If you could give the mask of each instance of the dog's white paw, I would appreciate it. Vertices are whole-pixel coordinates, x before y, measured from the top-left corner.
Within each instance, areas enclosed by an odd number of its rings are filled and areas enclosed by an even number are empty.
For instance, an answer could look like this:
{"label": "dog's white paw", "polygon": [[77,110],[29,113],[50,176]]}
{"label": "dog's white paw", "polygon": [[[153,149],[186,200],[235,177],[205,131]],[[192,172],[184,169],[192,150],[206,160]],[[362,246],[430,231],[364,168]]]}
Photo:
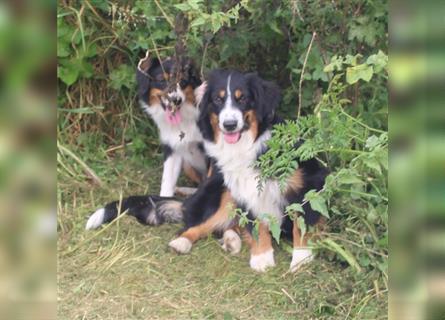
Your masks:
{"label": "dog's white paw", "polygon": [[179,237],[173,240],[169,243],[169,247],[170,247],[178,253],[184,254],[189,253],[192,247],[192,242],[188,239],[184,237]]}
{"label": "dog's white paw", "polygon": [[265,272],[267,268],[275,266],[274,256],[273,253],[273,249],[270,250],[265,252],[258,255],[251,255],[250,260],[250,267],[256,271],[259,272]]}
{"label": "dog's white paw", "polygon": [[312,250],[308,248],[298,248],[300,249],[295,249],[293,250],[292,259],[290,266],[290,268],[291,272],[295,272],[303,265],[312,261],[314,256],[313,255]]}
{"label": "dog's white paw", "polygon": [[240,236],[234,231],[230,229],[224,232],[222,240],[222,249],[232,254],[237,254],[239,253],[241,249],[242,243]]}
{"label": "dog's white paw", "polygon": [[88,230],[95,229],[102,225],[105,215],[105,210],[104,208],[100,208],[91,215],[88,220],[85,229]]}

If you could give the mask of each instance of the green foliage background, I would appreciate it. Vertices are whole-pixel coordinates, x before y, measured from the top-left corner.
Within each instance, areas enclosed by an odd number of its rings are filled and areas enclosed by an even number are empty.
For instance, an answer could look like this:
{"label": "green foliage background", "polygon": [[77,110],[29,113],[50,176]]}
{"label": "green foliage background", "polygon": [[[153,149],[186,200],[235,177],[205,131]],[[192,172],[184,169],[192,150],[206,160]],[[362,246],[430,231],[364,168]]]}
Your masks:
{"label": "green foliage background", "polygon": [[[277,128],[275,137],[270,143],[273,151],[259,161],[265,177],[274,177],[283,181],[295,165],[290,157],[276,158],[277,154],[293,155],[291,146],[297,137],[304,137],[306,142],[297,154],[303,158],[316,156],[330,168],[331,174],[323,192],[308,194],[305,199],[331,217],[325,236],[315,244],[328,259],[334,260],[364,274],[370,286],[387,289],[388,224],[387,171],[387,121],[388,99],[386,87],[387,41],[387,9],[385,0],[304,1],[292,0],[223,1],[193,0],[113,1],[86,1],[60,1],[58,11],[58,106],[58,138],[61,146],[80,156],[76,165],[70,165],[68,159],[74,158],[65,150],[59,153],[59,174],[78,181],[95,180],[84,166],[87,162],[101,179],[106,179],[101,161],[109,156],[105,149],[126,145],[126,155],[148,163],[152,157],[160,158],[155,127],[137,107],[135,85],[135,66],[148,48],[162,57],[172,55],[176,39],[171,25],[179,12],[184,12],[191,22],[187,36],[187,50],[204,72],[217,67],[228,67],[245,71],[257,71],[263,78],[274,81],[282,88],[283,98],[280,113],[288,119],[297,118],[301,83],[301,117]],[[302,210],[298,206],[288,209],[289,215]],[[314,33],[316,33],[311,50],[307,53]]]}

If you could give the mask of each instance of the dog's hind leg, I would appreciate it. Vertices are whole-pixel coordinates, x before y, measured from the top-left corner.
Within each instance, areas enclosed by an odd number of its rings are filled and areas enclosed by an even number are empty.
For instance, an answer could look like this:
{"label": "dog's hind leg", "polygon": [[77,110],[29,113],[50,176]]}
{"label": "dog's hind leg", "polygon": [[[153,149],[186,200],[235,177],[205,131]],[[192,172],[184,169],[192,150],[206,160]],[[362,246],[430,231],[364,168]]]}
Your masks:
{"label": "dog's hind leg", "polygon": [[206,237],[214,231],[217,230],[225,230],[230,224],[233,219],[229,215],[233,202],[230,193],[226,191],[222,195],[219,205],[216,211],[205,220],[198,224],[188,228],[180,234],[180,236],[169,243],[169,246],[177,252],[183,254],[187,253],[191,250],[193,243],[202,238]]}

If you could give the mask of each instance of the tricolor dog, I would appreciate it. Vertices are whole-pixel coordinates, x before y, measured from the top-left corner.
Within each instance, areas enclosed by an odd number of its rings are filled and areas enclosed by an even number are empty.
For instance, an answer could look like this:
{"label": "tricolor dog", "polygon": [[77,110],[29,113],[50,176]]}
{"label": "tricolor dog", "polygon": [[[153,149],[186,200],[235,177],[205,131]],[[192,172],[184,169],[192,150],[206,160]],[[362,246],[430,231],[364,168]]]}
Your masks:
{"label": "tricolor dog", "polygon": [[164,152],[164,161],[160,196],[170,197],[174,195],[176,183],[182,169],[189,178],[199,183],[207,171],[207,164],[205,155],[202,148],[202,137],[196,123],[199,115],[199,111],[196,105],[194,90],[202,83],[191,59],[183,59],[178,67],[171,58],[161,61],[157,58],[151,58],[147,56],[139,62],[137,72],[138,94],[141,106],[151,117],[155,122],[159,130],[160,139]]}
{"label": "tricolor dog", "polygon": [[[251,219],[262,218],[265,214],[274,216],[281,226],[284,234],[293,238],[293,254],[290,268],[294,271],[304,263],[312,260],[312,251],[307,246],[307,238],[302,238],[299,227],[284,214],[286,206],[295,202],[302,203],[306,191],[322,189],[328,171],[315,159],[299,161],[299,166],[288,179],[286,188],[282,191],[276,179],[268,179],[261,190],[257,188],[260,172],[255,166],[258,157],[268,151],[267,142],[271,137],[271,127],[280,121],[275,113],[280,101],[280,94],[278,89],[273,83],[262,80],[257,74],[245,74],[231,70],[215,70],[209,75],[206,88],[201,101],[199,127],[203,136],[205,151],[212,160],[213,175],[208,180],[222,180],[224,186],[209,188],[203,183],[196,194],[184,204],[184,215],[201,216],[196,210],[206,211],[209,204],[207,198],[212,196],[212,214],[203,214],[202,221],[187,229],[177,238],[170,243],[171,247],[181,253],[186,253],[191,249],[193,242],[218,228],[230,228],[234,224],[228,213],[234,205],[246,211]],[[248,227],[245,233],[245,237],[250,247],[250,267],[257,271],[263,271],[275,265],[272,242],[267,222],[263,220],[260,224],[258,240],[251,235],[252,227]],[[303,207],[305,212],[304,219],[308,225],[315,225],[319,220],[321,214],[315,211],[306,203]],[[191,209],[191,202],[201,203]],[[229,229],[228,233],[232,239],[235,233]]]}

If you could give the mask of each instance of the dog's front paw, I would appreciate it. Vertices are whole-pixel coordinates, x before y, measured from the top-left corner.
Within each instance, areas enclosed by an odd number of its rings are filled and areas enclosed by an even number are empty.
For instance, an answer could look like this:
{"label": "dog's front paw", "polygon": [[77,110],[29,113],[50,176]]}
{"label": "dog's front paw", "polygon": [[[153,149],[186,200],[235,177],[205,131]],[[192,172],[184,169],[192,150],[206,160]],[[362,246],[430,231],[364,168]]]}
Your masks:
{"label": "dog's front paw", "polygon": [[307,248],[298,248],[300,249],[295,249],[293,250],[292,259],[290,266],[290,268],[291,272],[295,272],[303,265],[312,261],[313,259],[313,254],[311,249]]}
{"label": "dog's front paw", "polygon": [[222,240],[222,249],[232,254],[237,254],[239,253],[241,249],[242,243],[240,236],[233,230],[229,229],[224,232]]}
{"label": "dog's front paw", "polygon": [[173,240],[169,243],[169,247],[171,248],[178,253],[183,254],[189,253],[192,247],[192,242],[188,239],[184,237],[180,237]]}
{"label": "dog's front paw", "polygon": [[258,255],[251,255],[250,260],[250,267],[256,271],[259,272],[264,272],[269,268],[275,266],[274,256],[273,253],[273,249],[270,250],[265,252]]}

